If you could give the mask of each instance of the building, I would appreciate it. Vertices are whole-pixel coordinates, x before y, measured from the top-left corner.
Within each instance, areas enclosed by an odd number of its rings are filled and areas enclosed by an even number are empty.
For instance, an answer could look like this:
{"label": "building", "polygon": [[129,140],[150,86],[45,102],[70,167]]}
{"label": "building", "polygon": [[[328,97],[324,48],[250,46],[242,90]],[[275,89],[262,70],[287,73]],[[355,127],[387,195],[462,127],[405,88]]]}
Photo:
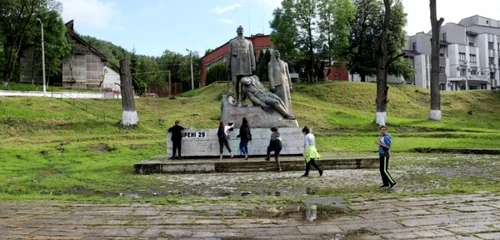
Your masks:
{"label": "building", "polygon": [[[229,43],[232,39],[215,49],[211,52],[207,54],[200,59],[200,65],[201,69],[200,72],[201,86],[205,86],[206,74],[211,65],[215,64],[219,62],[226,62],[227,58],[227,53],[229,49]],[[265,51],[272,48],[272,44],[270,39],[270,35],[257,34],[250,37],[244,37],[248,40],[252,42],[256,58],[256,62],[258,58],[260,50],[262,49]]]}
{"label": "building", "polygon": [[[440,73],[440,90],[447,90],[495,89],[500,87],[500,21],[476,15],[461,20],[458,24],[454,23],[447,23],[441,27]],[[406,49],[419,53],[414,58],[414,62],[415,75],[414,84],[420,87],[426,88],[430,88],[430,77],[431,33],[425,33],[421,32],[409,38]]]}
{"label": "building", "polygon": [[[62,75],[51,79],[50,84],[57,86],[80,88],[110,88],[116,91],[121,91],[118,85],[120,82],[120,77],[118,68],[109,64],[104,54],[97,50],[81,37],[74,31],[74,21],[72,20],[65,24],[66,26],[68,37],[70,37],[74,44],[72,54],[63,58]],[[36,56],[34,50],[31,49],[24,52],[20,61],[22,68],[20,76],[20,83],[42,83],[42,73],[40,61],[35,61]]]}
{"label": "building", "polygon": [[[211,65],[220,62],[226,62],[227,58],[227,53],[229,49],[229,43],[232,39],[227,42],[201,58],[200,61],[201,70],[200,72],[201,86],[205,86],[206,74]],[[257,61],[259,57],[260,50],[263,49],[265,53],[265,51],[272,49],[272,43],[270,39],[270,35],[257,34],[250,37],[246,37],[246,39],[250,40],[253,44],[256,60]],[[334,63],[329,67],[330,71],[326,68],[324,72],[327,80],[348,80],[348,72],[343,68]],[[291,72],[291,79],[299,79],[299,74]]]}

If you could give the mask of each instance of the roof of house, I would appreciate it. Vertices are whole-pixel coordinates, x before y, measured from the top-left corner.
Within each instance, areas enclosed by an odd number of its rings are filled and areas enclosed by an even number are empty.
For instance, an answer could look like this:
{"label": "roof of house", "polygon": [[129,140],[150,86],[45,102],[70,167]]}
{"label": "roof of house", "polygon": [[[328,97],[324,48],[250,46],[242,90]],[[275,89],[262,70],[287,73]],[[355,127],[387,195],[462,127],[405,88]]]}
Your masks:
{"label": "roof of house", "polygon": [[68,32],[72,38],[80,44],[84,45],[84,46],[88,47],[89,50],[98,56],[107,63],[107,59],[104,54],[92,46],[75,32],[74,29],[74,20],[71,20],[65,24],[68,31]]}

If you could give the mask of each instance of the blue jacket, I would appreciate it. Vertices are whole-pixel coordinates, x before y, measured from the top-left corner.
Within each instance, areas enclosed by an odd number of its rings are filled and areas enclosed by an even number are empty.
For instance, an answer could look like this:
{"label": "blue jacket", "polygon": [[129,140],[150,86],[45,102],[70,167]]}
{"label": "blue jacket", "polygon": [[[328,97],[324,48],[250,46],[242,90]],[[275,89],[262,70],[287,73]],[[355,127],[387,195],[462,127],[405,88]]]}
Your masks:
{"label": "blue jacket", "polygon": [[[391,138],[390,134],[385,134],[380,138],[380,142],[391,147],[392,141],[391,143]],[[380,146],[379,147],[379,153],[384,155],[389,153],[390,151],[391,150],[384,147]]]}

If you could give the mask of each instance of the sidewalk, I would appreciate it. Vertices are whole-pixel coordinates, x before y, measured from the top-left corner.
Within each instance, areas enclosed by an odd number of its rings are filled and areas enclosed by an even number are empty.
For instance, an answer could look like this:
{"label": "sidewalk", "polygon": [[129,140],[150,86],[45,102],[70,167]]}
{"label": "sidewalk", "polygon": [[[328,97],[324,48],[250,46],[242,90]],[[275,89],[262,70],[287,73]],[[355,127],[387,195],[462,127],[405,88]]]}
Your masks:
{"label": "sidewalk", "polygon": [[[311,223],[305,219],[305,209],[299,205],[282,206],[273,204],[238,202],[215,204],[203,204],[171,205],[131,204],[123,205],[46,201],[0,201],[0,239],[194,239],[348,239],[352,240],[391,239],[432,239],[436,240],[455,239],[500,239],[500,196],[487,193],[478,193],[473,195],[445,195],[410,197],[395,199],[389,194],[379,199],[351,199],[344,213],[332,211],[326,213],[319,211],[317,220]],[[340,198],[330,197],[315,197],[307,200],[319,202],[328,202]]]}

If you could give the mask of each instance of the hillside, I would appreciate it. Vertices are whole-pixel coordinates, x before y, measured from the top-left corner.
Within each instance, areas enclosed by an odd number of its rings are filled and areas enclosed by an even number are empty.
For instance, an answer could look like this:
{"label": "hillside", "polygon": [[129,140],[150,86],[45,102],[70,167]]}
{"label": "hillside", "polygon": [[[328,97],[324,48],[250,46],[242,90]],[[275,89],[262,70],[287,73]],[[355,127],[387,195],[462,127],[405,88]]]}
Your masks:
{"label": "hillside", "polygon": [[[121,117],[121,101],[117,99],[105,99],[67,100],[39,98],[1,98],[0,115],[1,145],[20,143],[55,142],[70,139],[80,141],[95,139],[117,140],[122,139],[148,139],[160,142],[165,142],[164,132],[177,119],[181,119],[183,126],[199,128],[216,128],[220,115],[220,98],[228,84],[219,82],[185,94],[173,100],[164,98],[156,99],[137,98],[136,103],[140,121],[140,126],[134,129],[121,129],[116,126]],[[500,139],[500,93],[495,91],[442,92],[442,100],[443,122],[428,121],[429,91],[406,85],[392,85],[389,91],[388,115],[390,131],[397,136],[430,136],[434,138],[442,136],[460,139],[461,134],[468,133],[480,138],[487,137],[486,142],[490,139]],[[307,125],[313,127],[320,138],[333,138],[337,136],[374,136],[378,135],[377,126],[373,123],[375,104],[375,84],[347,82],[326,82],[312,85],[296,84],[292,96],[294,112],[301,126]],[[341,146],[340,149],[348,150],[350,146]]]}

